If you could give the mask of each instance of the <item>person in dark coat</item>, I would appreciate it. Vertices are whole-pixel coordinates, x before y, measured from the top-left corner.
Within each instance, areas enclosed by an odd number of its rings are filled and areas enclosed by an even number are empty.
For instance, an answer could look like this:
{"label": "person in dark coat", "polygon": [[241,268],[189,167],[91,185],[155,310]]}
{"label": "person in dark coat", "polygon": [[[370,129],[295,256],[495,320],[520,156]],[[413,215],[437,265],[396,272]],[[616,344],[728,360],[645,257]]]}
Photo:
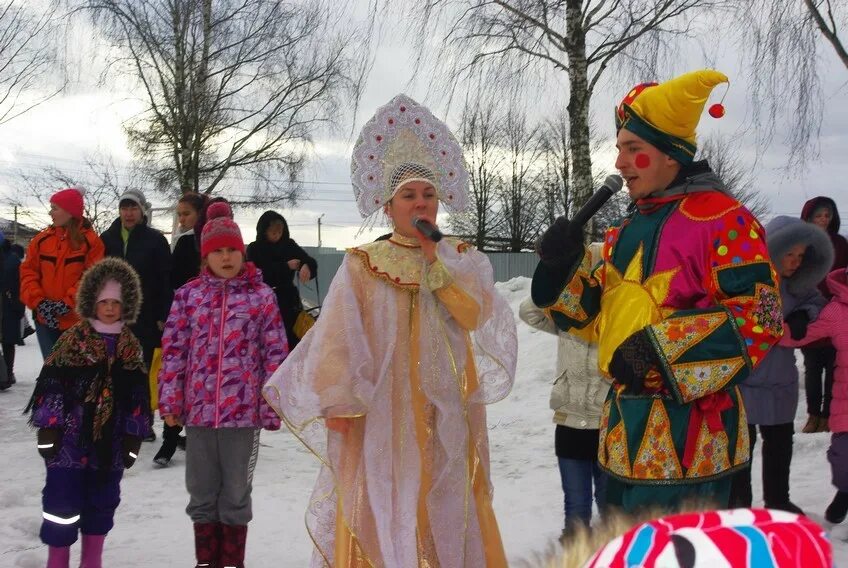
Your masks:
{"label": "person in dark coat", "polygon": [[13,247],[9,241],[4,239],[0,248],[2,252],[2,273],[0,273],[0,294],[2,294],[2,324],[0,324],[2,335],[2,350],[7,370],[7,381],[5,387],[0,384],[0,390],[4,390],[16,382],[13,370],[14,366],[16,344],[21,343],[21,320],[24,316],[26,306],[19,300],[20,284],[19,271],[22,258],[17,252],[21,247]]}
{"label": "person in dark coat", "polygon": [[150,366],[155,348],[160,346],[163,326],[168,314],[172,297],[171,280],[171,254],[167,240],[162,233],[149,226],[150,206],[142,192],[138,190],[129,190],[122,195],[119,202],[120,217],[100,236],[106,248],[105,255],[124,258],[137,272],[141,281],[142,291],[142,301],[137,322],[130,327],[143,345],[145,365]]}
{"label": "person in dark coat", "polygon": [[[793,348],[777,345],[767,352],[761,363],[747,379],[739,385],[747,417],[751,454],[753,455],[758,425],[762,439],[762,473],[764,507],[803,514],[802,510],[790,500],[789,484],[792,455],[794,426],[799,394],[799,378]],[[816,286],[827,273],[833,258],[833,248],[825,232],[818,227],[793,217],[779,216],[771,220],[765,227],[768,250],[780,277],[779,285],[783,316],[795,339],[805,336],[806,324],[817,318],[826,301]],[[752,506],[752,496],[750,466],[736,473],[733,481],[730,504],[731,508]]]}
{"label": "person in dark coat", "polygon": [[199,275],[201,262],[199,242],[195,233],[195,228],[207,202],[206,195],[190,192],[183,195],[179,200],[177,206],[178,234],[173,242],[171,283],[174,292],[188,281]]}
{"label": "person in dark coat", "polygon": [[[150,204],[140,190],[127,190],[119,200],[119,216],[101,236],[107,256],[122,258],[128,262],[137,273],[141,281],[142,299],[138,317],[130,329],[142,345],[144,365],[150,369],[155,349],[161,345],[162,330],[168,314],[173,293],[171,286],[171,252],[167,240],[162,233],[149,226]],[[156,438],[152,430],[146,441],[152,441]]]}
{"label": "person in dark coat", "polygon": [[[829,340],[823,340],[802,348],[804,358],[806,399],[807,403],[808,419],[802,431],[806,433],[823,432],[829,431],[828,421],[833,387],[836,352]],[[831,271],[848,266],[848,240],[839,234],[840,218],[835,202],[830,197],[818,196],[807,201],[802,209],[801,218],[822,228],[829,235],[834,251],[834,258]],[[819,284],[819,289],[826,298],[832,297],[823,279]],[[824,390],[822,383],[824,377]]]}
{"label": "person in dark coat", "polygon": [[275,291],[285,326],[290,351],[299,341],[293,331],[295,322],[303,307],[299,291],[294,282],[295,274],[303,284],[317,276],[317,261],[310,256],[291,238],[285,218],[277,212],[269,210],[262,214],[257,223],[257,239],[247,247],[247,258],[255,264],[262,271],[263,281]]}

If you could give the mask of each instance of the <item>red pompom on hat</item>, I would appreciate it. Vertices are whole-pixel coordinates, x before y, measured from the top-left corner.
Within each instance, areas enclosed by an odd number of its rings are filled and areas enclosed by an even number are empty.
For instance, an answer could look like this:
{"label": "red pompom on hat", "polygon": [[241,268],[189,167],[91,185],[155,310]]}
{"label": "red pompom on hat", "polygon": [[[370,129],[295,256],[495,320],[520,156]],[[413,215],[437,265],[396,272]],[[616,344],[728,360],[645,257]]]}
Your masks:
{"label": "red pompom on hat", "polygon": [[245,247],[239,227],[233,220],[232,210],[227,202],[215,202],[208,207],[206,212],[207,220],[202,230],[201,239],[201,255],[204,259],[210,252],[222,248],[231,248],[240,251],[244,256]]}
{"label": "red pompom on hat", "polygon": [[206,217],[208,221],[214,218],[220,218],[225,217],[231,219],[234,217],[230,205],[224,201],[216,201],[208,206],[206,212]]}
{"label": "red pompom on hat", "polygon": [[82,219],[84,212],[83,196],[85,192],[84,188],[77,186],[73,186],[56,192],[50,199],[50,203],[54,204],[67,212],[75,218]]}

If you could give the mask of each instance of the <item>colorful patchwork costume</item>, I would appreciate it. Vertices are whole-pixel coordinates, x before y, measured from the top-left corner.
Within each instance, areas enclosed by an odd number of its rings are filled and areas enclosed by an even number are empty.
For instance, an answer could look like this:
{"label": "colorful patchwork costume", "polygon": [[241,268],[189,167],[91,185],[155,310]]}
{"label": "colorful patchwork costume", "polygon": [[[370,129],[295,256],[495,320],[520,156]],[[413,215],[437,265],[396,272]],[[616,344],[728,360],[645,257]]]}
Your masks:
{"label": "colorful patchwork costume", "polygon": [[711,89],[728,78],[715,71],[696,71],[659,85],[642,85],[632,91],[617,110],[617,126],[631,131],[681,163],[680,173],[667,189],[636,202],[627,217],[606,232],[601,264],[590,266],[587,255],[565,275],[542,261],[534,274],[532,293],[535,305],[541,306],[560,328],[599,343],[599,368],[611,380],[610,364],[617,351],[651,351],[647,358],[658,363],[644,375],[644,390],[630,390],[617,380],[606,401],[600,424],[599,462],[611,476],[607,502],[630,510],[646,504],[670,505],[687,496],[711,497],[726,507],[730,473],[747,466],[750,460],[746,416],[736,385],[743,381],[783,333],[776,274],[769,258],[762,226],[725,188],[705,162],[694,162],[694,130]]}

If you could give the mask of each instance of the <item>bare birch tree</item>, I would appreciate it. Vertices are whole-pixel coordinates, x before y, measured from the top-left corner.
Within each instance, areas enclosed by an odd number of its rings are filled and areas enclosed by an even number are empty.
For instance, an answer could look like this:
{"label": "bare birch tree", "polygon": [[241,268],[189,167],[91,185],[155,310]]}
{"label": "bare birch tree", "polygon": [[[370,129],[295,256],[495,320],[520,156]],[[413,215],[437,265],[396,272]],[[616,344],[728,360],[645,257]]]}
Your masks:
{"label": "bare birch tree", "polygon": [[370,58],[357,48],[357,39],[349,20],[345,20],[345,3],[328,0],[307,0],[288,3],[270,0],[78,0],[119,55],[112,70],[129,71],[137,78],[146,108],[144,113],[126,126],[135,155],[149,165],[161,189],[174,193],[190,191],[212,193],[236,170],[249,177],[256,194],[295,199],[301,186],[297,183],[314,131],[323,126],[340,123],[340,101],[350,96],[355,100]]}
{"label": "bare birch tree", "polygon": [[37,8],[20,0],[2,0],[0,4],[0,124],[4,124],[57,95],[64,86],[60,84],[54,84],[58,75],[56,71],[57,53],[54,37],[57,20],[57,7]]}
{"label": "bare birch tree", "polygon": [[452,62],[447,80],[455,82],[465,74],[485,66],[495,84],[518,83],[535,85],[552,71],[565,73],[568,81],[568,105],[572,190],[575,205],[582,205],[592,192],[592,170],[589,119],[591,99],[605,72],[618,63],[636,65],[653,72],[656,59],[668,39],[688,33],[691,18],[700,11],[722,6],[726,0],[421,0],[414,3],[417,16],[413,33],[418,38],[423,61],[427,60],[426,51],[432,49],[433,30],[448,28],[444,38],[436,38],[444,48],[432,57],[441,69]]}
{"label": "bare birch tree", "polygon": [[516,106],[511,106],[504,118],[504,146],[505,158],[503,182],[498,193],[502,221],[499,226],[499,236],[507,242],[508,251],[517,252],[534,247],[543,221],[541,217],[540,181],[541,173],[539,166],[543,148],[540,125],[530,123],[525,112]]}
{"label": "bare birch tree", "polygon": [[823,68],[821,54],[822,38],[828,42],[848,71],[848,53],[843,34],[848,28],[848,3],[829,0],[739,0],[735,20],[745,48],[741,53],[743,61],[749,69],[749,95],[760,147],[765,147],[772,141],[775,131],[775,118],[788,109],[791,124],[786,137],[790,155],[787,166],[804,168],[808,159],[816,154],[824,107],[821,86]]}
{"label": "bare birch tree", "polygon": [[560,215],[568,215],[573,198],[571,190],[572,183],[571,166],[571,145],[569,135],[569,125],[568,114],[565,109],[559,109],[554,116],[545,122],[542,136],[544,163],[544,170],[541,191],[543,199],[543,205],[542,216],[544,224],[551,225]]}
{"label": "bare birch tree", "polygon": [[499,172],[504,160],[503,152],[500,147],[503,133],[501,116],[492,100],[478,97],[468,99],[464,107],[460,129],[460,138],[469,172],[470,206],[466,212],[451,215],[449,221],[452,231],[466,238],[482,251],[489,247],[489,240],[500,222],[500,212],[497,206],[498,190],[502,182]]}

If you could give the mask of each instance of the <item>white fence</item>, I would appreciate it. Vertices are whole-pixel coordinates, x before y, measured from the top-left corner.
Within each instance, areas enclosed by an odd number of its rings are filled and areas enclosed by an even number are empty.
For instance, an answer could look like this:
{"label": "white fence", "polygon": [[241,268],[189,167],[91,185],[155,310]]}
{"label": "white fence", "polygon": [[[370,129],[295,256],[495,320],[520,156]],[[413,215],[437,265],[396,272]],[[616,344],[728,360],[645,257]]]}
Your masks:
{"label": "white fence", "polygon": [[[320,305],[323,301],[330,284],[344,257],[344,252],[325,248],[304,247],[307,252],[317,260],[318,268],[317,287],[315,279],[304,285],[300,284],[300,292],[303,299],[311,305]],[[495,282],[502,282],[518,276],[532,277],[538,258],[535,253],[507,253],[491,252],[486,253],[492,263]]]}

